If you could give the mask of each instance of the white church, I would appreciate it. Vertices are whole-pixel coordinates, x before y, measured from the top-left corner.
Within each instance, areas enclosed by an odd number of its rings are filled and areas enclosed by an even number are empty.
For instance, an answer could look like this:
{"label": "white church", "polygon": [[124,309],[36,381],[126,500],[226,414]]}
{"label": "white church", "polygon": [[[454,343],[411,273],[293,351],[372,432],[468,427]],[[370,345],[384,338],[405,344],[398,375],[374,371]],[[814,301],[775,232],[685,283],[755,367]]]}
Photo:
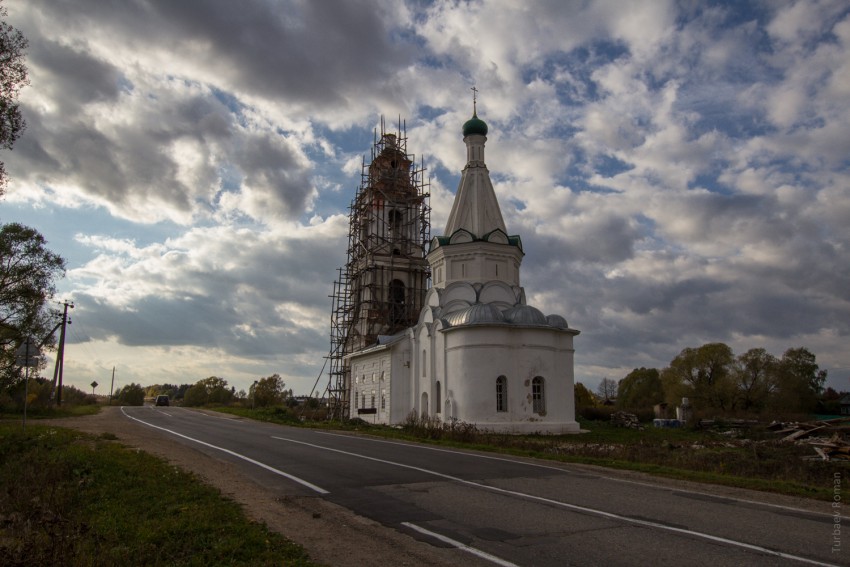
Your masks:
{"label": "white church", "polygon": [[500,432],[561,434],[579,432],[574,405],[574,337],[579,334],[561,315],[546,315],[527,303],[520,276],[523,249],[520,237],[508,234],[485,161],[488,126],[475,113],[462,127],[467,159],[444,233],[420,247],[412,246],[426,223],[416,182],[403,184],[407,189],[377,190],[378,180],[393,178],[394,172],[410,170],[411,159],[394,134],[382,134],[378,152],[369,167],[370,186],[357,197],[363,217],[352,218],[352,246],[367,250],[362,259],[349,257],[348,271],[353,283],[344,362],[347,412],[350,416],[381,424],[401,424],[411,413],[471,423],[482,429]]}

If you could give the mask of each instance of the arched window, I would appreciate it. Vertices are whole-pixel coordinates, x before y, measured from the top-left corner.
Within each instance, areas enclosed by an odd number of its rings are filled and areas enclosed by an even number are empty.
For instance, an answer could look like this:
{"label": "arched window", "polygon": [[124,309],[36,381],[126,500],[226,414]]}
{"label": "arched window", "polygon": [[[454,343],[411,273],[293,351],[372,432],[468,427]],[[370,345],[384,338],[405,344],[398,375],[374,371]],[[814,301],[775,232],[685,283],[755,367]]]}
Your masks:
{"label": "arched window", "polygon": [[362,408],[366,408],[366,395],[364,391],[361,395],[361,406]]}
{"label": "arched window", "polygon": [[355,391],[354,398],[354,408],[357,409],[358,409],[359,405],[358,404],[358,396],[356,392]]}
{"label": "arched window", "polygon": [[370,407],[373,408],[377,407],[376,406],[375,404],[376,398],[375,391],[373,390],[372,389],[371,396],[371,403]]}
{"label": "arched window", "polygon": [[399,240],[403,235],[403,231],[404,215],[402,211],[395,209],[388,211],[389,236],[392,240]]}
{"label": "arched window", "polygon": [[441,399],[441,383],[437,380],[435,387],[435,413],[441,413],[441,409],[442,404]]}
{"label": "arched window", "polygon": [[427,352],[424,348],[422,351],[422,362],[421,360],[422,376],[423,378],[427,376]]}
{"label": "arched window", "polygon": [[381,397],[381,409],[383,412],[386,408],[386,390],[382,390]]}
{"label": "arched window", "polygon": [[405,285],[401,280],[395,279],[389,283],[389,294],[390,320],[393,325],[404,324],[406,314]]}
{"label": "arched window", "polygon": [[542,415],[546,413],[545,398],[545,382],[544,378],[538,376],[532,379],[532,408],[533,412]]}
{"label": "arched window", "polygon": [[502,375],[497,378],[496,383],[496,412],[507,412],[507,381],[506,377]]}
{"label": "arched window", "polygon": [[420,413],[423,417],[427,417],[429,415],[428,408],[428,394],[424,391],[421,395]]}

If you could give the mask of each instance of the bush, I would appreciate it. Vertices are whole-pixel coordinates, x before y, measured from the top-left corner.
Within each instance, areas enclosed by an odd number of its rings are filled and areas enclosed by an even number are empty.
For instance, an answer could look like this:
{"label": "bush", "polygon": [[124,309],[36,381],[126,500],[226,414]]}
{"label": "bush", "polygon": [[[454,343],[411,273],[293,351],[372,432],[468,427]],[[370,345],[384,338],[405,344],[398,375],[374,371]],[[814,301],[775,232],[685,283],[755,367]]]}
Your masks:
{"label": "bush", "polygon": [[144,403],[145,393],[144,388],[140,385],[135,383],[131,383],[118,390],[114,397],[117,402],[121,405],[134,406],[142,406]]}
{"label": "bush", "polygon": [[477,442],[481,433],[474,424],[456,420],[442,421],[439,416],[419,415],[413,410],[406,418],[402,425],[404,431],[414,436],[427,439],[443,439],[461,442]]}
{"label": "bush", "polygon": [[98,402],[96,396],[87,393],[73,386],[63,386],[62,393],[62,398],[63,404],[74,405],[94,405]]}
{"label": "bush", "polygon": [[584,419],[591,421],[610,421],[610,417],[614,411],[614,406],[602,406],[598,407],[585,407],[580,409],[580,416]]}

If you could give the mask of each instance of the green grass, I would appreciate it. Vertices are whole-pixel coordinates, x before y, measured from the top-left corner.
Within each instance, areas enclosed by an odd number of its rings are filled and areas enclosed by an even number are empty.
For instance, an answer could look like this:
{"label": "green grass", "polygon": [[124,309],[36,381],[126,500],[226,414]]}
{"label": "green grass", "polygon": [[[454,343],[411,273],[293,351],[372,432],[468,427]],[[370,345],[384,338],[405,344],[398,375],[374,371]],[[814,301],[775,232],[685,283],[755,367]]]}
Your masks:
{"label": "green grass", "polygon": [[[64,405],[60,407],[40,408],[33,408],[31,407],[27,409],[27,420],[51,419],[92,415],[99,413],[101,406],[93,404],[87,405]],[[23,411],[15,412],[0,412],[0,419],[5,420],[22,420],[23,416]]]}
{"label": "green grass", "polygon": [[264,525],[248,520],[239,506],[193,476],[149,454],[129,449],[109,440],[110,435],[96,437],[71,430],[34,425],[23,431],[19,424],[0,424],[0,530],[0,565],[158,565],[183,566],[231,565],[260,566],[265,565],[314,566],[302,548],[270,530]]}
{"label": "green grass", "polygon": [[221,411],[260,420],[290,425],[352,430],[381,437],[422,442],[451,447],[478,450],[516,456],[538,458],[570,463],[588,464],[623,470],[636,471],[676,479],[730,486],[823,500],[831,500],[833,473],[840,470],[850,472],[848,463],[803,460],[814,453],[810,446],[779,443],[772,434],[762,429],[741,432],[742,437],[725,435],[722,429],[709,431],[686,428],[658,429],[648,426],[643,430],[616,427],[605,421],[579,421],[585,433],[574,435],[513,435],[482,432],[467,424],[460,424],[450,427],[435,420],[417,420],[401,428],[373,425],[356,420],[344,423],[334,422],[300,422],[289,410],[269,408],[214,408]]}

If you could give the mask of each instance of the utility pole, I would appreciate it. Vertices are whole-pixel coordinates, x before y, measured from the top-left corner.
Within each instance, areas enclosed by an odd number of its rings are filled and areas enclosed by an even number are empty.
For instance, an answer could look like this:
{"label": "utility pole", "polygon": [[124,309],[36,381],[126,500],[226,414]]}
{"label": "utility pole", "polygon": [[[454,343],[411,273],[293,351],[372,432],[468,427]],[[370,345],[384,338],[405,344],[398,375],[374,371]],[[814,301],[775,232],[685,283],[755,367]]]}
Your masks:
{"label": "utility pole", "polygon": [[23,429],[26,428],[28,398],[28,389],[29,367],[37,367],[39,363],[39,358],[41,353],[39,348],[31,337],[27,337],[24,342],[19,347],[16,352],[16,365],[26,367],[25,382],[23,422]]}
{"label": "utility pole", "polygon": [[74,303],[66,300],[63,304],[64,308],[61,325],[61,329],[55,369],[54,371],[53,386],[56,392],[56,402],[57,406],[61,406],[62,383],[64,364],[64,350],[66,326],[71,323],[68,317],[68,308],[74,309]]}
{"label": "utility pole", "polygon": [[115,372],[115,368],[113,365],[111,384],[110,388],[109,401],[109,405],[111,405],[113,393],[114,383]]}

